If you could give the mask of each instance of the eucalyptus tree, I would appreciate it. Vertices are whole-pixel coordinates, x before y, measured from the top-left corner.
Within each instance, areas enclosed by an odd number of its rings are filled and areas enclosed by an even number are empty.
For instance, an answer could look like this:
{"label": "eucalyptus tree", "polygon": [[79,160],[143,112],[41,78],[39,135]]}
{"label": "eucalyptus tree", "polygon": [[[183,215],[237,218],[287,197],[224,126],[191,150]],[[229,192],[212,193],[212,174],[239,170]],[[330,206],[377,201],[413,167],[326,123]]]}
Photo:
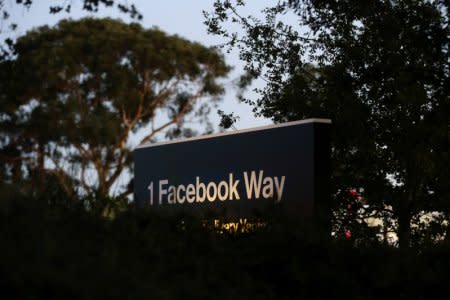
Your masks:
{"label": "eucalyptus tree", "polygon": [[131,172],[131,152],[135,146],[153,141],[161,134],[193,134],[183,124],[187,117],[197,120],[205,117],[208,105],[219,98],[223,90],[217,79],[226,75],[229,70],[221,54],[215,50],[176,36],[169,35],[155,28],[145,29],[138,24],[127,24],[111,19],[93,19],[87,18],[76,21],[68,20],[62,21],[52,28],[45,26],[29,32],[17,40],[13,59],[0,63],[0,76],[2,83],[0,90],[0,116],[3,177],[4,181],[15,182],[31,178],[35,184],[42,185],[43,179],[51,175],[66,192],[105,197],[114,193],[111,187],[116,187],[122,196],[129,194],[131,190],[128,180],[118,187],[119,179],[124,181],[124,174]]}
{"label": "eucalyptus tree", "polygon": [[[421,211],[439,210],[450,213],[448,179],[449,151],[450,74],[449,41],[449,1],[325,1],[299,0],[283,1],[263,11],[264,19],[243,15],[240,8],[245,5],[244,1],[215,1],[214,11],[205,14],[209,31],[224,38],[226,46],[238,49],[242,60],[246,63],[247,76],[243,78],[243,84],[254,78],[263,78],[267,85],[259,91],[258,99],[244,99],[253,105],[257,114],[272,118],[276,123],[308,117],[327,117],[333,120],[333,136],[332,147],[334,196],[338,196],[352,187],[362,188],[369,204],[378,204],[381,209],[392,207],[399,224],[398,233],[401,245],[407,246],[410,242],[412,216]],[[227,29],[229,23],[238,24],[242,30],[234,32]],[[288,24],[282,21],[288,17],[296,20]]]}

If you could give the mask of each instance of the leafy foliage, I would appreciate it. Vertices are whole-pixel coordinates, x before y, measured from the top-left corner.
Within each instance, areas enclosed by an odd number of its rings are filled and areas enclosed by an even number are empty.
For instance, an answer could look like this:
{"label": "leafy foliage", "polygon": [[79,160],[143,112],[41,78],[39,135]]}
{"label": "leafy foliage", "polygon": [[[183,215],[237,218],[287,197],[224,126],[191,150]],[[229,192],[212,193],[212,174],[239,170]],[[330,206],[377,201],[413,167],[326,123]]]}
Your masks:
{"label": "leafy foliage", "polygon": [[[78,2],[82,5],[82,9],[91,12],[96,12],[102,7],[112,7],[115,5],[117,6],[118,10],[126,14],[135,19],[142,19],[142,15],[134,4],[129,4],[128,2],[124,2],[112,0],[82,0]],[[35,1],[31,0],[16,0],[6,4],[4,0],[0,0],[0,13],[2,16],[2,21],[6,20],[11,16],[8,12],[8,8],[13,8],[14,5],[18,6],[22,6],[27,9],[28,9],[33,5]],[[55,1],[56,3],[48,5],[50,14],[56,14],[64,11],[68,13],[71,11],[74,1]]]}
{"label": "leafy foliage", "polygon": [[[338,195],[350,187],[362,187],[370,204],[383,210],[388,206],[392,208],[399,221],[399,234],[402,245],[409,245],[411,217],[417,212],[439,210],[449,215],[450,205],[447,170],[450,161],[448,149],[449,134],[450,90],[449,48],[450,32],[447,1],[320,1],[299,0],[284,2],[264,10],[265,19],[241,16],[239,10],[244,1],[216,1],[214,12],[205,14],[209,32],[225,37],[227,46],[239,48],[241,60],[246,62],[247,77],[262,77],[268,84],[260,91],[258,100],[246,100],[255,107],[256,113],[280,122],[311,117],[325,117],[333,120],[333,140],[332,149],[334,194]],[[239,24],[244,31],[243,35],[227,31],[223,25],[229,22]],[[294,25],[284,24],[281,20],[282,14],[294,14],[299,23]]]}
{"label": "leafy foliage", "polygon": [[234,125],[239,118],[240,117],[236,116],[232,113],[228,114],[221,110],[218,110],[217,112],[221,119],[219,126],[223,128],[223,129],[227,129],[231,127],[231,128],[235,129],[234,126]]}
{"label": "leafy foliage", "polygon": [[[0,89],[0,104],[2,180],[16,184],[29,179],[36,184],[37,190],[46,186],[42,184],[42,179],[50,174],[59,180],[61,186],[70,194],[94,195],[99,199],[114,192],[112,188],[124,173],[131,172],[131,152],[137,141],[137,145],[153,141],[161,134],[175,127],[182,131],[192,135],[192,131],[183,128],[183,122],[187,116],[203,119],[207,111],[204,106],[217,99],[223,91],[216,79],[226,75],[229,69],[219,52],[175,36],[170,36],[157,29],[145,29],[136,23],[128,25],[112,19],[87,19],[77,21],[63,20],[55,28],[41,27],[30,32],[16,41],[14,58],[0,63],[0,77],[3,83]],[[124,182],[123,186],[117,188],[125,195],[130,193],[131,184]],[[166,110],[167,117],[159,117]],[[210,100],[202,105],[199,100]]]}

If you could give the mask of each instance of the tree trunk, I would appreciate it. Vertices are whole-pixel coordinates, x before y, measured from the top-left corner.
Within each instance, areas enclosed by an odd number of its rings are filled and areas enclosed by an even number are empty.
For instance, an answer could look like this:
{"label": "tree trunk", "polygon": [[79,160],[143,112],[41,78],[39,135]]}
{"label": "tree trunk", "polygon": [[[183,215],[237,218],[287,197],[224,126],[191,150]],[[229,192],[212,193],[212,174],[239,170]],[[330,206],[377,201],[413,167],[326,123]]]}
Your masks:
{"label": "tree trunk", "polygon": [[399,247],[402,249],[408,249],[411,245],[411,216],[410,201],[409,197],[402,197],[400,200],[399,210],[397,216],[398,214],[398,231]]}
{"label": "tree trunk", "polygon": [[42,194],[45,190],[45,162],[44,145],[41,143],[38,144],[37,163],[37,171],[35,176],[37,176],[36,181],[39,194]]}
{"label": "tree trunk", "polygon": [[44,169],[45,158],[44,151],[44,147],[40,142],[37,146],[37,157],[36,166],[39,176],[42,176],[42,173]]}
{"label": "tree trunk", "polygon": [[107,169],[103,169],[103,165],[102,168],[98,174],[98,187],[96,191],[95,192],[97,196],[98,197],[103,199],[109,195],[109,191],[111,187],[112,183],[113,182],[109,182],[107,178],[108,171]]}

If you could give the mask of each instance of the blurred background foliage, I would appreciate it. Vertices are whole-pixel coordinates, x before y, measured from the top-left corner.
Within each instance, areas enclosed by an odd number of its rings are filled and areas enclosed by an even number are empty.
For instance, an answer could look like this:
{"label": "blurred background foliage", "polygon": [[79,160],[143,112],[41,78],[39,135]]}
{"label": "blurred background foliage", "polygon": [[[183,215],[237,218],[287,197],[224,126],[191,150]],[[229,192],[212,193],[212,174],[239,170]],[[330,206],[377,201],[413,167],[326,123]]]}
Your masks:
{"label": "blurred background foliage", "polygon": [[224,91],[219,79],[227,74],[229,68],[218,51],[176,36],[170,36],[155,28],[145,29],[136,23],[126,24],[118,20],[85,18],[77,21],[63,20],[52,28],[46,26],[37,28],[21,37],[14,43],[11,57],[0,62],[0,154],[0,181],[17,187],[28,182],[31,188],[26,193],[42,193],[49,188],[46,181],[58,181],[58,188],[64,190],[68,196],[82,196],[86,198],[108,199],[109,195],[123,199],[131,194],[132,151],[136,146],[155,141],[160,137],[171,138],[196,135],[196,131],[203,127],[208,131],[208,112]]}

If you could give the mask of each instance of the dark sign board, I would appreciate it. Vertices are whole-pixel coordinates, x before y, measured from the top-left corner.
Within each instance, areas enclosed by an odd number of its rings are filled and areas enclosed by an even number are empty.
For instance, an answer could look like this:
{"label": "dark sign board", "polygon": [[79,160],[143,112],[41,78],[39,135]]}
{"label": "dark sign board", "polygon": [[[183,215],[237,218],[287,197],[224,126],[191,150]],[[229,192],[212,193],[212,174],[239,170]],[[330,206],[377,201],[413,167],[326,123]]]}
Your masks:
{"label": "dark sign board", "polygon": [[223,216],[244,217],[253,212],[277,205],[292,216],[309,217],[314,215],[319,211],[326,212],[329,199],[329,170],[330,158],[329,129],[331,121],[326,119],[310,119],[276,125],[210,135],[176,141],[145,145],[136,149],[134,153],[134,201],[139,207],[147,206],[155,208],[179,209],[201,214],[210,211],[220,212]]}

